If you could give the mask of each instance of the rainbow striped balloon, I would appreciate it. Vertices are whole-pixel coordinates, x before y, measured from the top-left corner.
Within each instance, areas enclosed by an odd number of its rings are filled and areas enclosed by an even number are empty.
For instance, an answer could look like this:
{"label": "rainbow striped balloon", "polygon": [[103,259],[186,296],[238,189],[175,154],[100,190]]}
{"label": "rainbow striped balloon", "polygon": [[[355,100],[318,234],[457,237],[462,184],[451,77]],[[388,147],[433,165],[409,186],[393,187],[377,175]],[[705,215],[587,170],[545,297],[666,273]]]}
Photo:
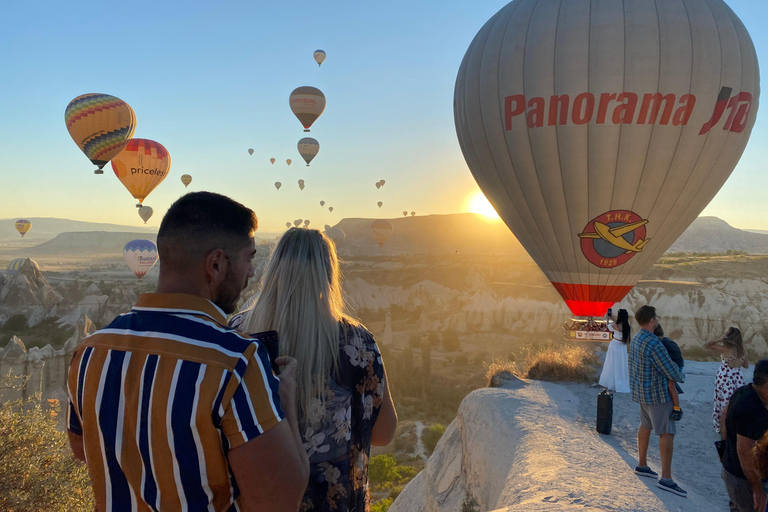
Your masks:
{"label": "rainbow striped balloon", "polygon": [[98,169],[95,174],[103,174],[103,167],[124,148],[135,132],[136,128],[136,116],[132,108],[125,101],[110,95],[93,93],[79,96],[70,102],[65,111],[65,123],[72,139]]}

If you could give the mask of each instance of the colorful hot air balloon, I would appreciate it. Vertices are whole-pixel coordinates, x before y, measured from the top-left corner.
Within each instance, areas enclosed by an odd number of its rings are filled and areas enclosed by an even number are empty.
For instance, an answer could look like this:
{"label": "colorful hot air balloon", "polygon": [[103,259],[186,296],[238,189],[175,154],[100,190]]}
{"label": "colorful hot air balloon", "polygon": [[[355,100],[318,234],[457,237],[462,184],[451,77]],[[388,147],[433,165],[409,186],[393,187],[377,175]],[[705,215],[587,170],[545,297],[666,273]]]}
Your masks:
{"label": "colorful hot air balloon", "polygon": [[297,227],[302,224],[303,220],[302,219],[298,219],[293,222],[294,226]]}
{"label": "colorful hot air balloon", "polygon": [[27,232],[31,229],[31,221],[24,219],[20,219],[15,222],[15,228],[19,233],[23,238]]}
{"label": "colorful hot air balloon", "polygon": [[21,267],[29,258],[16,258],[7,264],[6,275],[9,277],[14,277],[18,274]]}
{"label": "colorful hot air balloon", "polygon": [[402,212],[404,217],[407,217],[408,213],[407,211],[404,211]]}
{"label": "colorful hot air balloon", "polygon": [[132,108],[124,101],[116,97],[104,94],[85,94],[73,99],[65,109],[65,123],[70,135],[76,144],[98,169],[93,172],[97,174],[103,174],[103,167],[123,149],[134,134],[136,127],[136,117]]}
{"label": "colorful hot air balloon", "polygon": [[326,52],[320,49],[319,49],[314,52],[313,56],[316,63],[317,61],[319,68],[326,58]]}
{"label": "colorful hot air balloon", "polygon": [[192,182],[192,178],[191,175],[187,174],[185,174],[181,176],[181,182],[184,184],[185,188]]}
{"label": "colorful hot air balloon", "polygon": [[383,204],[383,202],[379,201],[378,200],[377,204],[379,208],[381,208]]}
{"label": "colorful hot air balloon", "polygon": [[330,207],[329,208],[329,212],[332,213],[334,209],[332,206]]}
{"label": "colorful hot air balloon", "polygon": [[389,221],[385,220],[377,220],[372,223],[370,228],[373,237],[380,247],[389,239],[393,231],[393,226]]}
{"label": "colorful hot air balloon", "polygon": [[303,224],[306,229],[309,225],[310,223],[310,220],[304,220]]}
{"label": "colorful hot air balloon", "polygon": [[413,218],[416,214],[416,212],[415,211],[411,211],[410,213]]}
{"label": "colorful hot air balloon", "polygon": [[286,222],[286,228],[290,228],[292,224],[290,223],[292,222]]}
{"label": "colorful hot air balloon", "polygon": [[303,179],[299,179],[301,180],[298,180],[298,185],[301,191],[302,190],[305,188],[305,181]]}
{"label": "colorful hot air balloon", "polygon": [[123,252],[123,256],[126,263],[139,280],[154,266],[158,259],[157,247],[152,241],[144,239],[138,239],[132,241],[125,245]]}
{"label": "colorful hot air balloon", "polygon": [[289,102],[291,110],[305,128],[304,132],[310,132],[309,128],[324,111],[326,103],[326,99],[323,93],[319,89],[309,86],[304,86],[296,88],[290,95]]}
{"label": "colorful hot air balloon", "polygon": [[320,203],[319,203],[322,208],[325,204],[325,201],[322,201],[321,199]]}
{"label": "colorful hot air balloon", "polygon": [[456,82],[454,108],[457,135],[468,166],[489,201],[577,316],[603,316],[611,305],[622,299],[640,278],[696,218],[728,178],[747,144],[757,113],[759,90],[758,64],[752,41],[741,21],[722,0],[599,2],[547,0],[515,0],[500,10],[478,33],[463,59]]}
{"label": "colorful hot air balloon", "polygon": [[272,164],[274,164],[276,160],[275,158],[270,158],[271,165]]}
{"label": "colorful hot air balloon", "polygon": [[318,141],[313,138],[305,137],[300,140],[297,145],[298,150],[300,154],[305,161],[308,167],[310,163],[319,152],[319,145]]}
{"label": "colorful hot air balloon", "polygon": [[147,139],[133,138],[128,144],[124,150],[114,158],[111,163],[114,173],[135,199],[142,203],[149,193],[165,179],[171,166],[171,158],[165,147],[160,143]]}
{"label": "colorful hot air balloon", "polygon": [[252,156],[254,152],[254,149],[250,148],[248,150],[249,155],[251,155]]}
{"label": "colorful hot air balloon", "polygon": [[378,190],[379,188],[380,190],[381,186],[380,180],[378,183],[377,181],[375,185]]}
{"label": "colorful hot air balloon", "polygon": [[151,207],[142,205],[138,210],[138,212],[139,216],[143,219],[145,224],[153,214],[153,210]]}
{"label": "colorful hot air balloon", "polygon": [[280,189],[282,185],[281,182],[275,182],[274,185],[277,190],[279,190]]}
{"label": "colorful hot air balloon", "polygon": [[287,159],[286,161],[287,165],[289,165],[290,166],[292,162],[292,160],[291,159]]}

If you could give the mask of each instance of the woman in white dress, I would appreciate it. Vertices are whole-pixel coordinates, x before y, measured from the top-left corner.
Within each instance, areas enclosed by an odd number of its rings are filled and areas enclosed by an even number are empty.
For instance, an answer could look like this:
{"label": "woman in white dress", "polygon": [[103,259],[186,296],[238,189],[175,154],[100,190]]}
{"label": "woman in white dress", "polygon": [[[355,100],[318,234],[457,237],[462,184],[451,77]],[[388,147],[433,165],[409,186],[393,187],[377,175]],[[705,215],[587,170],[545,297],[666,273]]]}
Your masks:
{"label": "woman in white dress", "polygon": [[620,309],[615,323],[609,323],[608,328],[613,334],[613,338],[609,345],[599,382],[601,386],[619,393],[630,393],[627,344],[631,338],[631,330],[628,319],[628,312],[624,309]]}

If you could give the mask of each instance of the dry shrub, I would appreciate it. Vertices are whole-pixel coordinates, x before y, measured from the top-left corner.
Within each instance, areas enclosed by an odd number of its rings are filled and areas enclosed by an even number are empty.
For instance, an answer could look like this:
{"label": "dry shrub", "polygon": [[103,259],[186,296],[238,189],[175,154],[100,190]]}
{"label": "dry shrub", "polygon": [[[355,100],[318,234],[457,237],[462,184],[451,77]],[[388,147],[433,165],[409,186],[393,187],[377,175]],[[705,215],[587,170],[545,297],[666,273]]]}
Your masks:
{"label": "dry shrub", "polygon": [[600,361],[594,352],[578,345],[566,345],[554,346],[550,345],[537,353],[529,356],[527,360],[527,366],[526,377],[530,379],[553,381],[593,382],[595,378],[595,368],[600,365]]}
{"label": "dry shrub", "polygon": [[513,377],[522,377],[523,375],[515,362],[508,360],[499,358],[495,358],[492,362],[488,364],[488,368],[486,373],[487,387],[501,387],[503,384],[502,380],[509,380]]}

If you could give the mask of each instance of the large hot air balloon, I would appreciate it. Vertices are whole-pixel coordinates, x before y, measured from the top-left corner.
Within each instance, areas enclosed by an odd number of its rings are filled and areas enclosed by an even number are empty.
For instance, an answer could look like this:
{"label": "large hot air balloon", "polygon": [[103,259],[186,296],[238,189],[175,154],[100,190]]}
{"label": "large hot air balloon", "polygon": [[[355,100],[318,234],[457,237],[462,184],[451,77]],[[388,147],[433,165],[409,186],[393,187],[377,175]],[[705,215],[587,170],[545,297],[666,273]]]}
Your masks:
{"label": "large hot air balloon", "polygon": [[160,143],[147,139],[133,138],[128,144],[124,150],[114,158],[111,163],[114,173],[135,199],[142,203],[149,193],[165,179],[171,166],[171,158],[165,147]]}
{"label": "large hot air balloon", "polygon": [[276,160],[275,158],[270,158],[271,165],[272,164],[274,164]]}
{"label": "large hot air balloon", "polygon": [[324,111],[326,103],[326,99],[323,93],[319,89],[309,86],[303,86],[295,89],[290,95],[289,100],[289,104],[292,111],[304,127],[304,132],[310,132],[309,128]]}
{"label": "large hot air balloon", "polygon": [[335,208],[331,206],[330,208],[329,206],[329,212],[332,213],[334,209]]}
{"label": "large hot air balloon", "polygon": [[383,204],[383,202],[379,201],[378,200],[377,205],[380,209],[381,208]]}
{"label": "large hot air balloon", "polygon": [[393,230],[393,226],[389,221],[385,220],[375,220],[371,225],[371,232],[373,237],[380,247],[389,239],[391,235]]}
{"label": "large hot air balloon", "polygon": [[73,99],[65,109],[65,123],[70,135],[76,144],[98,169],[93,172],[97,174],[103,174],[103,167],[122,150],[133,136],[136,128],[136,116],[132,108],[124,101],[114,96],[103,94],[85,94]]}
{"label": "large hot air balloon", "polygon": [[318,141],[313,138],[305,137],[300,140],[297,145],[298,150],[300,154],[305,161],[308,167],[310,163],[319,152],[319,145]]}
{"label": "large hot air balloon", "polygon": [[185,174],[180,177],[181,181],[184,185],[186,189],[191,182],[192,182],[192,178],[191,175],[187,174]]}
{"label": "large hot air balloon", "polygon": [[279,190],[280,189],[282,185],[281,182],[275,182],[274,185],[277,190]]}
{"label": "large hot air balloon", "polygon": [[322,208],[325,204],[325,201],[322,201],[322,199],[319,203]]}
{"label": "large hot air balloon", "polygon": [[248,150],[249,155],[253,155],[254,151],[254,149],[250,148]]}
{"label": "large hot air balloon", "polygon": [[139,280],[154,266],[158,259],[157,247],[152,241],[144,239],[138,239],[132,241],[125,245],[123,252],[123,256],[126,263]]}
{"label": "large hot air balloon", "polygon": [[759,71],[753,43],[743,24],[722,0],[653,1],[515,0],[500,10],[478,33],[462,61],[456,82],[454,108],[457,135],[468,166],[486,197],[577,316],[603,316],[611,305],[622,299],[652,264],[663,254],[708,204],[732,172],[747,143],[758,111]]}
{"label": "large hot air balloon", "polygon": [[319,49],[314,52],[313,56],[316,63],[317,61],[319,68],[326,58],[326,52],[320,49]]}
{"label": "large hot air balloon", "polygon": [[302,190],[305,188],[305,181],[303,179],[299,179],[301,180],[298,180],[298,185],[301,191]]}
{"label": "large hot air balloon", "polygon": [[138,210],[138,212],[139,216],[143,219],[145,224],[153,214],[153,210],[151,207],[142,205]]}
{"label": "large hot air balloon", "polygon": [[291,159],[287,159],[286,162],[288,166],[290,166],[292,162],[292,160]]}
{"label": "large hot air balloon", "polygon": [[24,219],[20,219],[15,222],[15,228],[19,233],[23,238],[27,232],[31,229],[31,221]]}
{"label": "large hot air balloon", "polygon": [[345,235],[344,231],[339,228],[335,228],[325,224],[324,228],[324,232],[327,237],[334,241],[337,246],[343,244],[345,240]]}

